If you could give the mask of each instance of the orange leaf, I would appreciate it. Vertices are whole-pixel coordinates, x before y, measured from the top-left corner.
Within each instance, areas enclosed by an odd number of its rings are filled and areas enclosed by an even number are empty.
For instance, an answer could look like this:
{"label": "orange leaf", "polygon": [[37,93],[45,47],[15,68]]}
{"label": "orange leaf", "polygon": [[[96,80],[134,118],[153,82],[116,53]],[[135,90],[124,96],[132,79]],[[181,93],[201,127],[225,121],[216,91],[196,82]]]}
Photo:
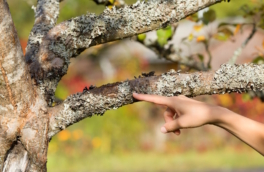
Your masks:
{"label": "orange leaf", "polygon": [[236,35],[239,31],[241,27],[241,25],[239,23],[236,27],[235,32],[234,30],[234,35]]}
{"label": "orange leaf", "polygon": [[202,35],[197,37],[197,42],[201,42],[206,40],[205,36]]}
{"label": "orange leaf", "polygon": [[71,135],[69,131],[68,130],[65,130],[61,131],[58,135],[58,139],[62,141],[65,141],[69,139]]}
{"label": "orange leaf", "polygon": [[195,31],[199,32],[203,27],[202,23],[201,25],[196,25],[193,27]]}
{"label": "orange leaf", "polygon": [[223,94],[225,95],[218,95],[219,103],[223,106],[228,107],[232,105],[233,103],[232,97],[228,94]]}

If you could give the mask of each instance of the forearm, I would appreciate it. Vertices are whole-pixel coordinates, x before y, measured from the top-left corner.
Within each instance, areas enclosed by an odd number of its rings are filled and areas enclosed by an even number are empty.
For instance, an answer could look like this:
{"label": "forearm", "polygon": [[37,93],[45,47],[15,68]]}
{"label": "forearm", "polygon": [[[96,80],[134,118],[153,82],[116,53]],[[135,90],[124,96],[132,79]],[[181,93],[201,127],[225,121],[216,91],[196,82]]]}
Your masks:
{"label": "forearm", "polygon": [[[134,94],[132,95],[137,99],[155,103],[161,105],[167,106],[170,110],[164,112],[165,124],[161,128],[161,132],[165,133],[174,132],[180,133],[180,129],[190,128],[194,128],[202,126],[206,124],[212,124],[217,126],[223,128],[231,133],[250,146],[264,156],[264,124],[254,121],[250,119],[237,114],[227,109],[218,106],[214,106],[188,98],[184,96],[166,97],[155,95]],[[178,118],[174,118],[176,113]]]}
{"label": "forearm", "polygon": [[231,133],[250,146],[261,154],[264,155],[264,124],[255,121],[235,113],[229,110],[224,108],[218,107],[220,109],[216,111],[219,113],[214,114],[214,121],[212,124],[217,126],[223,128]]}

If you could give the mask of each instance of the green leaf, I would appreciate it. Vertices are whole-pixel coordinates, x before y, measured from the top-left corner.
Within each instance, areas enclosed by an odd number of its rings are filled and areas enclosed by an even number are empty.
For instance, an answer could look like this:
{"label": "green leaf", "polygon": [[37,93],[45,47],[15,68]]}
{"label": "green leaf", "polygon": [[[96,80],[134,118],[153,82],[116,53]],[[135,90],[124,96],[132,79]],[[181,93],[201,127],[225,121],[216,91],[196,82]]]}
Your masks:
{"label": "green leaf", "polygon": [[65,84],[59,83],[56,90],[55,95],[56,97],[63,100],[66,99],[69,94],[70,94],[68,90],[67,86],[63,85]]}
{"label": "green leaf", "polygon": [[225,34],[219,33],[217,34],[215,34],[214,37],[216,40],[223,41],[227,41],[229,37]]}
{"label": "green leaf", "polygon": [[251,100],[251,96],[249,94],[245,93],[246,94],[242,94],[242,99],[245,103],[246,102]]}
{"label": "green leaf", "polygon": [[232,36],[233,36],[233,34],[232,30],[231,30],[227,27],[222,27],[224,28],[219,28],[218,31],[218,35],[220,35],[225,36],[221,38],[227,37],[225,38],[227,39]]}
{"label": "green leaf", "polygon": [[201,62],[203,62],[204,58],[205,57],[201,54],[197,54],[197,55]]}
{"label": "green leaf", "polygon": [[140,34],[137,36],[137,40],[141,42],[143,42],[145,40],[146,36],[146,34]]}
{"label": "green leaf", "polygon": [[264,62],[264,60],[262,56],[259,56],[253,60],[252,63],[259,64],[263,64]]}
{"label": "green leaf", "polygon": [[167,44],[168,40],[172,38],[172,33],[173,35],[172,31],[171,26],[166,27],[168,28],[161,29],[157,31],[157,38],[158,36],[157,40],[158,44],[162,47]]}
{"label": "green leaf", "polygon": [[213,22],[216,18],[216,12],[214,10],[210,9],[208,11],[203,13],[203,18],[202,19],[203,23],[207,25],[208,24],[211,22]]}

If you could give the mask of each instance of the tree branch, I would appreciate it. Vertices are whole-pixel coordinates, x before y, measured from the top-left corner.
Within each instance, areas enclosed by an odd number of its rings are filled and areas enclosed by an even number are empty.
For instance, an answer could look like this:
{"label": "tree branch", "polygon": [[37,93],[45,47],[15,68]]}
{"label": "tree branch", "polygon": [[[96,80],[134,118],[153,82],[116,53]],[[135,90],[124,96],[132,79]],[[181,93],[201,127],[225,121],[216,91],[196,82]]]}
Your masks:
{"label": "tree branch", "polygon": [[37,56],[42,39],[47,33],[47,32],[55,26],[59,13],[59,2],[63,1],[61,0],[38,0],[37,7],[32,6],[33,11],[34,9],[35,15],[35,22],[33,27],[30,33],[28,40],[25,57],[26,57],[26,61],[27,63],[31,63],[36,56]]}
{"label": "tree branch", "polygon": [[107,8],[102,14],[98,16],[89,13],[85,15],[71,19],[60,24],[51,29],[43,39],[40,48],[38,59],[31,64],[31,74],[35,79],[37,83],[41,84],[41,87],[45,94],[46,99],[51,106],[53,100],[53,96],[58,82],[67,71],[69,63],[71,57],[75,57],[88,47],[95,45],[129,37],[152,30],[167,26],[169,24],[174,23],[196,12],[201,9],[223,1],[221,0],[208,0],[200,1],[189,0],[185,1],[179,0],[157,0],[155,1],[141,2],[139,1],[133,5],[117,9],[114,6],[111,10]]}
{"label": "tree branch", "polygon": [[256,24],[253,24],[252,30],[250,34],[242,44],[237,50],[235,50],[234,54],[229,61],[230,64],[235,64],[238,57],[239,56],[241,55],[242,51],[248,43],[252,38],[256,32],[257,31]]}
{"label": "tree branch", "polygon": [[[206,71],[206,69],[204,66],[203,62],[197,60],[196,61],[192,55],[190,56],[182,56],[178,50],[172,45],[174,44],[168,44],[167,43],[168,47],[162,46],[160,46],[157,39],[156,40],[146,41],[148,39],[144,39],[143,41],[136,38],[135,40],[145,46],[151,50],[155,52],[156,55],[160,58],[164,58],[172,62],[178,63],[179,64],[184,65],[190,68],[200,71]],[[175,35],[178,25],[178,23],[174,23],[176,24],[172,24],[172,29],[173,35],[172,33],[172,38],[171,38],[167,40],[172,40]]]}
{"label": "tree branch", "polygon": [[153,42],[153,44],[146,45],[144,42],[140,41],[137,41],[142,44],[151,50],[154,51],[157,56],[161,58],[164,58],[172,62],[173,62],[184,65],[193,69],[201,71],[206,71],[206,68],[205,68],[203,63],[199,61],[195,60],[193,56],[181,56],[179,52],[177,52],[173,46],[174,45],[169,45],[169,47],[168,48],[162,47],[161,48],[157,42]]}
{"label": "tree branch", "polygon": [[209,39],[208,41],[204,42],[205,49],[208,55],[209,61],[208,59],[207,65],[207,69],[211,69],[211,65],[212,55],[209,49],[209,41],[208,43]]}
{"label": "tree branch", "polygon": [[234,92],[242,93],[252,89],[254,91],[259,90],[263,90],[264,86],[264,65],[245,64],[241,65],[237,65],[223,64],[220,69],[215,72],[198,72],[190,74],[181,74],[172,70],[159,76],[150,76],[106,85],[90,90],[85,90],[81,93],[74,94],[69,97],[61,104],[50,109],[50,113],[54,114],[50,120],[49,136],[50,138],[61,130],[87,117],[91,117],[95,114],[103,115],[105,111],[112,109],[116,109],[124,105],[131,104],[137,101],[132,96],[133,92],[148,94],[154,94],[166,96],[184,95],[190,97],[209,94],[222,94]]}

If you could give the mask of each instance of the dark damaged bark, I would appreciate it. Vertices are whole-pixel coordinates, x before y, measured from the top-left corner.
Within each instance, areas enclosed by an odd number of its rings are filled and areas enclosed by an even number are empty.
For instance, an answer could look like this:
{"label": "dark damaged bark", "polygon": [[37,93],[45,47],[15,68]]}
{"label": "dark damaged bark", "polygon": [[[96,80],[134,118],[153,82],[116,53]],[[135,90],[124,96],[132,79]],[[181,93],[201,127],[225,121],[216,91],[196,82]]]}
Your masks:
{"label": "dark damaged bark", "polygon": [[221,94],[233,92],[241,92],[263,90],[264,76],[264,65],[224,65],[216,72],[200,72],[189,74],[182,74],[172,70],[159,76],[154,76],[152,72],[135,79],[106,85],[96,88],[92,87],[84,89],[83,93],[78,93],[69,97],[63,102],[54,107],[47,106],[52,104],[54,92],[58,82],[67,71],[70,58],[76,56],[85,49],[94,45],[128,37],[166,26],[172,22],[176,22],[201,9],[217,3],[222,0],[162,0],[143,2],[138,2],[133,5],[111,10],[107,9],[99,16],[89,13],[85,15],[71,19],[55,26],[59,11],[59,0],[38,0],[38,4],[35,10],[35,23],[30,35],[26,53],[26,57],[24,57],[6,0],[0,0],[0,130],[0,171],[46,171],[48,141],[57,133],[69,126],[85,118],[98,114],[102,115],[105,111],[118,108],[124,105],[136,102],[132,97],[133,92],[168,96],[185,95],[190,97],[207,94]]}
{"label": "dark damaged bark", "polygon": [[14,172],[18,171],[23,172],[27,171],[29,167],[29,158],[28,153],[20,142],[16,142],[18,143],[14,143],[14,145],[8,154],[6,158],[3,170],[3,172],[14,171]]}
{"label": "dark damaged bark", "polygon": [[158,29],[179,21],[200,10],[211,5],[221,2],[221,0],[207,0],[203,1],[191,0],[184,1],[180,0],[154,0],[156,1],[141,2],[139,1],[132,5],[117,9],[114,6],[113,9],[106,8],[103,13],[98,16],[90,13],[66,21],[59,24],[49,31],[46,36],[42,40],[39,51],[38,58],[31,65],[31,74],[40,85],[45,92],[46,99],[49,103],[51,105],[53,101],[53,97],[57,84],[66,73],[69,65],[70,58],[75,57],[81,53],[85,49],[94,45],[100,44],[133,36],[142,33],[152,30]]}
{"label": "dark damaged bark", "polygon": [[26,55],[25,55],[27,63],[31,63],[37,56],[42,39],[47,33],[47,32],[55,26],[59,13],[59,2],[62,0],[38,0],[38,2],[37,7],[33,7],[33,9],[35,13],[35,22],[33,27],[30,33],[26,50]]}
{"label": "dark damaged bark", "polygon": [[158,76],[151,76],[138,78],[133,80],[129,80],[106,85],[90,90],[85,90],[81,93],[78,93],[69,97],[61,104],[51,109],[51,113],[54,114],[51,118],[50,124],[49,135],[50,138],[59,131],[87,117],[90,117],[96,114],[99,115],[103,115],[105,111],[112,109],[116,109],[124,105],[130,104],[136,101],[132,96],[132,92],[147,94],[153,94],[165,96],[171,96],[184,95],[189,97],[193,97],[201,95],[222,94],[234,92],[240,93],[250,91],[263,90],[264,86],[264,65],[255,65],[251,64],[239,65],[232,65],[226,64],[221,66],[221,68],[215,72],[209,72],[205,73],[199,72],[188,74],[182,74],[173,70]]}

